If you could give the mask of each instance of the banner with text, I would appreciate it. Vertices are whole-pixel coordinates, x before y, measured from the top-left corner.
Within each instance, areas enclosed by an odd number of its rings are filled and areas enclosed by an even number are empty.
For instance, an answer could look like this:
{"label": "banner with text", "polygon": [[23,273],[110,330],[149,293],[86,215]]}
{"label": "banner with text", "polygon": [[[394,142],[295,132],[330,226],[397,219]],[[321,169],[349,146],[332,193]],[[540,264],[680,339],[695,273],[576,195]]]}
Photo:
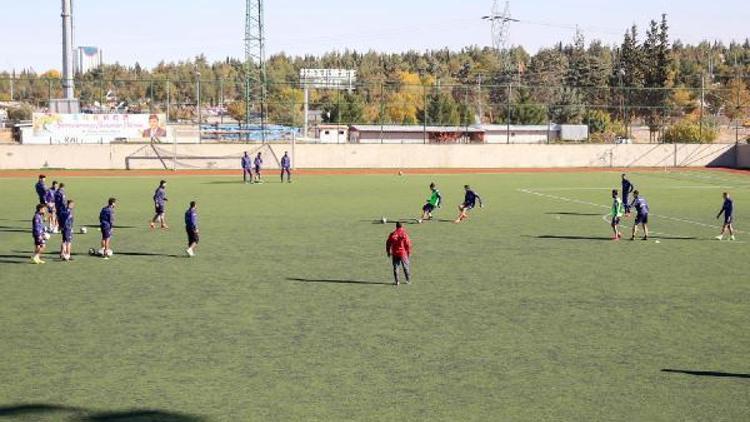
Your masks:
{"label": "banner with text", "polygon": [[33,118],[33,136],[29,139],[24,139],[22,143],[39,144],[76,144],[109,143],[117,141],[129,141],[164,142],[169,140],[165,114],[60,114],[34,113]]}

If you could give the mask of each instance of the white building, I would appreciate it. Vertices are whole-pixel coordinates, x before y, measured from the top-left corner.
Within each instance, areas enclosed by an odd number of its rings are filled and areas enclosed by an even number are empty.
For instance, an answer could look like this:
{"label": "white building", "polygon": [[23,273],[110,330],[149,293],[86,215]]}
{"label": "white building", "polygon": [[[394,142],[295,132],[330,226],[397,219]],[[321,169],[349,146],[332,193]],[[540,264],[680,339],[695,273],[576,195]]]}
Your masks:
{"label": "white building", "polygon": [[89,71],[97,68],[103,64],[102,54],[102,50],[97,47],[85,46],[75,48],[75,72],[83,74]]}

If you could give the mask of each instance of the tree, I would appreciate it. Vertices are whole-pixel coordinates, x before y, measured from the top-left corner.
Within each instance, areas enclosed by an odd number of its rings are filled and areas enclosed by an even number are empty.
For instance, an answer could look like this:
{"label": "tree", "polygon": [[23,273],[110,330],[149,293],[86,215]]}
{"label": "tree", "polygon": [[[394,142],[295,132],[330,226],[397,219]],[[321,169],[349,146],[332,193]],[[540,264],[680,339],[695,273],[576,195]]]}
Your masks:
{"label": "tree", "polygon": [[234,101],[227,106],[227,111],[230,116],[241,125],[246,119],[246,106],[244,101]]}
{"label": "tree", "polygon": [[9,120],[14,121],[26,121],[32,119],[34,111],[30,104],[20,104],[20,105],[8,108],[7,112]]}
{"label": "tree", "polygon": [[564,87],[560,92],[558,101],[550,107],[550,118],[557,123],[566,124],[577,124],[581,122],[581,118],[583,113],[583,109],[580,92],[578,88],[574,88]]}
{"label": "tree", "polygon": [[347,92],[343,94],[338,94],[334,100],[329,98],[323,106],[323,120],[328,123],[343,124],[349,124],[362,122],[362,118],[364,109],[364,102],[362,98],[355,93]]}
{"label": "tree", "polygon": [[528,89],[522,86],[521,88],[517,89],[515,94],[516,100],[511,109],[511,123],[521,125],[537,125],[547,123],[547,114],[544,106],[535,102],[531,96]]}
{"label": "tree", "polygon": [[613,69],[613,85],[619,86],[618,92],[618,96],[622,104],[624,105],[622,118],[626,126],[630,126],[633,116],[631,109],[633,102],[638,103],[640,91],[644,84],[643,66],[643,54],[641,49],[638,44],[638,40],[637,27],[634,25],[625,33],[623,42],[617,54],[618,57],[617,64]]}
{"label": "tree", "polygon": [[750,92],[747,85],[741,78],[737,77],[732,79],[727,85],[726,89],[722,91],[721,97],[723,101],[725,115],[730,119],[740,124],[750,115]]}
{"label": "tree", "polygon": [[[451,95],[435,90],[428,97],[427,108],[426,113],[427,121],[424,123],[424,117],[420,118],[420,122],[430,125],[449,126],[453,126],[461,124],[461,115],[458,105]],[[425,112],[421,112],[419,116],[424,116]]]}

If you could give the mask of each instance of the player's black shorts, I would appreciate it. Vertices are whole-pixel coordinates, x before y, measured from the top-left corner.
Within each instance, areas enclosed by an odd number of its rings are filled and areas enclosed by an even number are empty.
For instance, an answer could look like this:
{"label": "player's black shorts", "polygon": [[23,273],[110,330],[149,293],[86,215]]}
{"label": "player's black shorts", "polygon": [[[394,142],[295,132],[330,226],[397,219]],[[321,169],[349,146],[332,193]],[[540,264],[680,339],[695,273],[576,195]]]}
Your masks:
{"label": "player's black shorts", "polygon": [[155,205],[155,212],[157,215],[161,215],[165,213],[165,206],[163,205],[157,205],[159,204]]}
{"label": "player's black shorts", "polygon": [[475,205],[474,203],[468,203],[466,202],[462,204],[462,208],[467,211],[472,209],[476,206]]}
{"label": "player's black shorts", "polygon": [[187,229],[186,229],[188,240],[188,245],[200,243],[199,242],[199,234],[195,229],[191,229],[189,228]]}
{"label": "player's black shorts", "polygon": [[425,212],[429,213],[433,212],[436,207],[433,205],[429,203],[428,203],[424,205],[423,210]]}
{"label": "player's black shorts", "polygon": [[612,220],[612,225],[619,225],[621,221],[621,218],[619,217],[613,217]]}
{"label": "player's black shorts", "polygon": [[635,225],[646,224],[648,224],[648,214],[637,214],[635,221]]}
{"label": "player's black shorts", "polygon": [[734,220],[732,215],[727,215],[729,216],[725,216],[724,220],[724,224],[726,225],[733,224]]}
{"label": "player's black shorts", "polygon": [[42,246],[46,245],[46,240],[43,235],[41,236],[34,236],[34,242],[35,246]]}

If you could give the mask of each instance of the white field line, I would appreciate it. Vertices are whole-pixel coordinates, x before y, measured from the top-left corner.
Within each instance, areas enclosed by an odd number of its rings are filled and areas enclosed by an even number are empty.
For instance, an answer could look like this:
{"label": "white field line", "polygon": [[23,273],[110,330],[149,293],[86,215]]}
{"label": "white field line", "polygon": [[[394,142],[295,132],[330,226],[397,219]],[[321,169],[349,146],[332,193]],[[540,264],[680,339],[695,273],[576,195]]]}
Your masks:
{"label": "white field line", "polygon": [[[611,191],[614,187],[564,187],[556,188],[537,188],[532,191],[536,192],[557,191]],[[650,188],[649,190],[673,190],[692,189],[717,189],[722,188],[715,185],[706,186],[692,185],[687,186],[677,186],[654,188]]]}
{"label": "white field line", "polygon": [[[596,207],[606,209],[610,209],[609,206],[587,201],[580,200],[561,196],[547,194],[528,189],[516,189],[520,192],[545,198],[566,202]],[[650,216],[673,221],[717,230],[721,230],[722,226],[713,225],[686,219],[650,213]],[[744,233],[743,231],[735,230],[736,233]]]}

